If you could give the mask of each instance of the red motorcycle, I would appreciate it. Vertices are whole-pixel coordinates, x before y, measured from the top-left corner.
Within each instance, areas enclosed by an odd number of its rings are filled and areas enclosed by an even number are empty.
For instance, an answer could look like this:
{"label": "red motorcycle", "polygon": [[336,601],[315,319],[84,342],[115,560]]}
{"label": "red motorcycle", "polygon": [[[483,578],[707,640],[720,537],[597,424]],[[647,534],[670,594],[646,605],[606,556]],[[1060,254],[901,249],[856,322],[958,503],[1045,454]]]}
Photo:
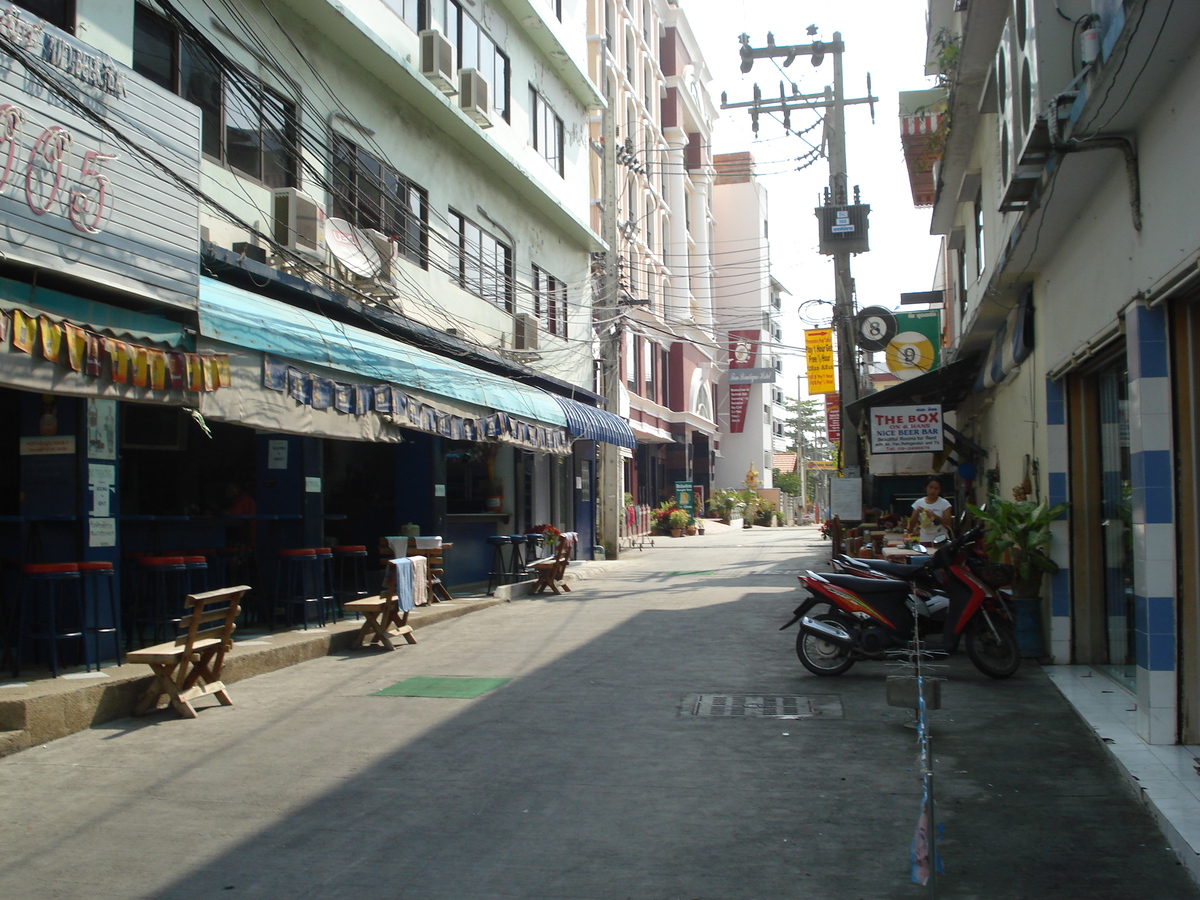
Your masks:
{"label": "red motorcycle", "polygon": [[1001,567],[988,566],[980,554],[981,529],[977,528],[938,548],[927,563],[912,568],[911,579],[899,580],[841,574],[818,574],[810,571],[798,578],[811,595],[780,630],[801,623],[795,649],[802,664],[816,675],[840,675],[861,659],[883,659],[911,652],[918,639],[926,650],[943,656],[955,652],[962,641],[971,660],[982,673],[993,678],[1008,678],[1018,670],[1020,659],[1011,609],[995,585],[1012,576]]}

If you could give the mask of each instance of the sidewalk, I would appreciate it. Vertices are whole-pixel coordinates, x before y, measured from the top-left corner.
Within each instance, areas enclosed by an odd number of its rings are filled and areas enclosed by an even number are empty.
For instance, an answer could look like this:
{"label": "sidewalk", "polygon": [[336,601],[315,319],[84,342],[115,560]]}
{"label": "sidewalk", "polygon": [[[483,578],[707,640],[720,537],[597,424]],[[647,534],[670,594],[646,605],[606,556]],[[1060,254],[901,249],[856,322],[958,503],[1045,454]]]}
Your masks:
{"label": "sidewalk", "polygon": [[[18,752],[117,718],[130,716],[137,698],[152,682],[149,667],[139,664],[107,665],[99,671],[86,672],[82,666],[68,669],[55,679],[42,666],[28,668],[21,681],[0,680],[0,756]],[[318,628],[272,631],[254,628],[237,630],[234,649],[226,656],[221,680],[229,684],[348,649],[362,622],[351,618]],[[414,631],[529,594],[533,581],[497,587],[494,596],[487,596],[480,585],[477,593],[414,609],[408,620]],[[587,578],[590,568],[604,564],[578,560],[567,570],[568,581]],[[365,647],[363,654],[387,652],[377,648]]]}

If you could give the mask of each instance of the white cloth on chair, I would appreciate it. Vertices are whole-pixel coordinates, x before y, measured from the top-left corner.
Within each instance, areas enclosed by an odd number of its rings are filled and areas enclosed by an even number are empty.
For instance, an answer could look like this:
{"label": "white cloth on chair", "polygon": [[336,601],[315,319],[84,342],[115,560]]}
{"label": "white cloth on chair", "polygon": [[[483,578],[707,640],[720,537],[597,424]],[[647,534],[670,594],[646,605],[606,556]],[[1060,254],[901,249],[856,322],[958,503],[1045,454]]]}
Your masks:
{"label": "white cloth on chair", "polygon": [[426,605],[430,602],[429,593],[429,582],[428,561],[426,557],[418,555],[407,558],[412,565],[412,585],[413,601],[415,605],[420,606]]}
{"label": "white cloth on chair", "polygon": [[395,590],[397,597],[397,605],[400,611],[411,611],[416,604],[415,591],[418,582],[412,558],[395,558],[389,561],[394,568]]}
{"label": "white cloth on chair", "polygon": [[405,557],[407,554],[408,538],[404,536],[387,536],[383,539],[386,540],[394,557]]}
{"label": "white cloth on chair", "polygon": [[415,549],[439,549],[442,545],[442,536],[417,536],[415,539]]}

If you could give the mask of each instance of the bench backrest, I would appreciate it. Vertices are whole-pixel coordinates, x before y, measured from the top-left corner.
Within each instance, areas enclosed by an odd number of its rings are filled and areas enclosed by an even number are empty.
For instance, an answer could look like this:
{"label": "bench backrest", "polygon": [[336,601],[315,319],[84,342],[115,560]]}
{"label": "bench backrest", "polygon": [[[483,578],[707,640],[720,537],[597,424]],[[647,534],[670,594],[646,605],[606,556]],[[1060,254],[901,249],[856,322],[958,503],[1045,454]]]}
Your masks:
{"label": "bench backrest", "polygon": [[189,652],[198,640],[217,639],[222,643],[222,653],[232,648],[232,634],[236,627],[236,618],[240,612],[240,599],[251,589],[246,584],[186,596],[184,604],[186,612],[179,624],[181,633],[176,640],[176,645],[184,646]]}

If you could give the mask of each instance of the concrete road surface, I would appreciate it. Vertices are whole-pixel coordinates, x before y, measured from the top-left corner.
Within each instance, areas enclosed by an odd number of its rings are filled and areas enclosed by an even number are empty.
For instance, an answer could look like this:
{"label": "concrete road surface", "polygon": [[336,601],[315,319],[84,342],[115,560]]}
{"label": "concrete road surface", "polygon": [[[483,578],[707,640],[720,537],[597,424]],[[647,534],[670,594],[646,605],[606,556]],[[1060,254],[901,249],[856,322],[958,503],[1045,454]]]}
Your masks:
{"label": "concrete road surface", "polygon": [[[909,852],[921,797],[912,716],[885,703],[885,663],[860,663],[840,678],[811,677],[794,657],[794,631],[777,631],[800,598],[795,573],[828,553],[815,528],[723,532],[672,540],[604,565],[567,595],[515,601],[418,631],[418,644],[389,653],[356,650],[233,684],[234,707],[205,706],[193,722],[163,712],[144,720],[120,720],[0,760],[0,898],[180,898],[403,898],[407,900],[834,900],[931,896],[909,879]],[[1121,781],[1104,750],[1034,663],[1003,683],[984,678],[962,656],[941,672],[949,678],[933,728],[945,871],[937,886],[940,898],[1178,900],[1200,896],[1145,811]],[[511,679],[474,699],[373,696],[412,675]],[[741,698],[801,697],[784,710],[797,718],[693,714],[727,710]]]}

